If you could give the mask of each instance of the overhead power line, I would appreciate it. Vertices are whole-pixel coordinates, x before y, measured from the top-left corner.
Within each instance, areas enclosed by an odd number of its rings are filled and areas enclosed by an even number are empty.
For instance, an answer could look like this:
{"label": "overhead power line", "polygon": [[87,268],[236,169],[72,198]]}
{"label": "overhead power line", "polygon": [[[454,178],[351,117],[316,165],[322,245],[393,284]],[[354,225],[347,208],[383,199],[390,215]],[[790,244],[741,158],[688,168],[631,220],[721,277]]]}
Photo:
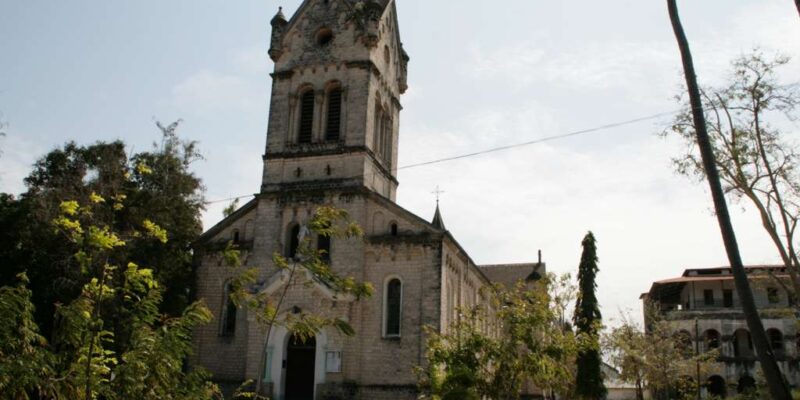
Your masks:
{"label": "overhead power line", "polygon": [[[417,163],[410,164],[398,167],[398,170],[403,170],[447,162],[513,149],[567,138],[596,132],[656,119],[676,114],[682,110],[674,110],[676,111],[665,112],[614,123],[606,124],[591,128],[536,139],[524,142],[501,146],[464,154],[436,159]],[[250,194],[212,201],[208,201],[204,204],[212,204],[230,201],[245,198],[253,197],[255,195]],[[344,179],[361,177],[362,174],[350,177],[345,177]]]}

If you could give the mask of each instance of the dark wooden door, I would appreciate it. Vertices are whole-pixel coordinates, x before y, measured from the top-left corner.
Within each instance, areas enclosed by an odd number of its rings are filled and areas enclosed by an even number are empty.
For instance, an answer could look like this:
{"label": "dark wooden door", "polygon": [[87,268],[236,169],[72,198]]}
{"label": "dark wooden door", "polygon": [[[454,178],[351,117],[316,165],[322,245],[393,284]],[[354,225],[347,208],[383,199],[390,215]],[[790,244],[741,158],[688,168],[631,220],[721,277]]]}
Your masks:
{"label": "dark wooden door", "polygon": [[285,395],[285,400],[313,400],[314,389],[315,355],[316,345],[314,337],[303,342],[294,335],[289,342],[287,350],[286,368]]}

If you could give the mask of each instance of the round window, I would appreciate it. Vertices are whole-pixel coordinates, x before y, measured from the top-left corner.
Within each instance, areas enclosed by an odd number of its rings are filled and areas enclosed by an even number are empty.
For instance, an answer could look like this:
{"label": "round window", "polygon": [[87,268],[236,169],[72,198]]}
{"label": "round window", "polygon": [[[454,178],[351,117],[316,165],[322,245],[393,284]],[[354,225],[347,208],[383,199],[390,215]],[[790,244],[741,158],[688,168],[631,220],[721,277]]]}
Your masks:
{"label": "round window", "polygon": [[333,41],[333,32],[328,28],[321,28],[316,35],[316,41],[319,46],[325,46],[329,44]]}

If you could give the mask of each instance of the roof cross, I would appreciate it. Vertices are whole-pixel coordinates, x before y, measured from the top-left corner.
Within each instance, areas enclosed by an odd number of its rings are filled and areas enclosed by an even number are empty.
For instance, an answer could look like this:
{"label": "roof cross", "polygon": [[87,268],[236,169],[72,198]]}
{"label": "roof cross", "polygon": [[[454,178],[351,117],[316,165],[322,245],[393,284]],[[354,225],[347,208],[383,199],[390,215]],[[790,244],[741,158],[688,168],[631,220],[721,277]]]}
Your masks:
{"label": "roof cross", "polygon": [[430,193],[435,194],[436,198],[437,206],[438,204],[440,199],[440,195],[446,192],[442,190],[441,190],[439,186],[438,184],[433,192]]}

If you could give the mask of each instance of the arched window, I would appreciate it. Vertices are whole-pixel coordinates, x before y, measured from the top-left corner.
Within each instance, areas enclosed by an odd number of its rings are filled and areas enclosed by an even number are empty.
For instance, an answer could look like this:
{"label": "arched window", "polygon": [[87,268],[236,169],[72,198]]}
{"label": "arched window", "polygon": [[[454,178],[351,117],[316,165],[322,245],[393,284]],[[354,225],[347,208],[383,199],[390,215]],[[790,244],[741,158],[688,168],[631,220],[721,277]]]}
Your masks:
{"label": "arched window", "polygon": [[385,290],[384,328],[384,337],[400,337],[401,331],[402,297],[402,283],[400,279],[396,278],[392,278],[386,283]]}
{"label": "arched window", "polygon": [[753,356],[753,348],[752,341],[750,335],[748,331],[744,329],[739,329],[734,332],[733,341],[734,357],[749,357]]}
{"label": "arched window", "polygon": [[232,240],[234,244],[239,244],[241,240],[240,233],[241,232],[237,229],[236,228],[233,232],[232,236]]}
{"label": "arched window", "polygon": [[397,223],[393,222],[390,225],[390,230],[391,236],[397,236],[398,234],[398,227]]}
{"label": "arched window", "polygon": [[783,336],[780,330],[774,328],[770,328],[766,332],[770,346],[774,353],[778,354],[782,354],[784,349],[783,342]]}
{"label": "arched window", "polygon": [[338,141],[340,137],[342,114],[342,90],[339,86],[330,90],[327,97],[328,106],[327,113],[327,122],[325,134],[325,141]]}
{"label": "arched window", "polygon": [[376,156],[380,156],[382,145],[383,147],[383,110],[379,102],[380,101],[376,101],[374,115],[373,149]]}
{"label": "arched window", "polygon": [[295,259],[299,245],[299,239],[300,227],[298,224],[294,224],[288,231],[288,236],[286,239],[287,246],[286,251],[286,257],[290,259]]}
{"label": "arched window", "polygon": [[740,394],[753,393],[756,389],[756,383],[755,379],[747,375],[744,375],[739,379],[737,387],[737,392]]}
{"label": "arched window", "polygon": [[381,131],[382,139],[381,141],[382,145],[380,149],[381,156],[387,165],[391,162],[392,134],[392,121],[388,116],[384,116],[382,123],[382,133]]}
{"label": "arched window", "polygon": [[298,135],[298,143],[311,143],[312,139],[315,102],[315,95],[313,90],[307,90],[301,95],[300,104],[300,113]]}
{"label": "arched window", "polygon": [[678,351],[685,357],[690,357],[694,352],[691,334],[688,331],[682,330],[674,333],[673,336],[673,344]]}
{"label": "arched window", "polygon": [[725,398],[727,395],[727,389],[725,379],[718,375],[715,375],[708,378],[706,385],[707,390],[710,395],[719,397],[720,398]]}
{"label": "arched window", "polygon": [[224,287],[224,300],[221,318],[221,324],[220,335],[227,337],[234,336],[236,327],[237,308],[231,297],[231,287],[230,283],[226,283]]}
{"label": "arched window", "polygon": [[[331,240],[330,235],[323,234],[319,234],[317,238],[317,248],[320,259],[328,264],[330,262]],[[322,227],[323,229],[327,229],[331,228],[329,223]]]}
{"label": "arched window", "polygon": [[720,336],[719,332],[713,329],[708,330],[703,333],[706,352],[707,351],[720,348]]}

